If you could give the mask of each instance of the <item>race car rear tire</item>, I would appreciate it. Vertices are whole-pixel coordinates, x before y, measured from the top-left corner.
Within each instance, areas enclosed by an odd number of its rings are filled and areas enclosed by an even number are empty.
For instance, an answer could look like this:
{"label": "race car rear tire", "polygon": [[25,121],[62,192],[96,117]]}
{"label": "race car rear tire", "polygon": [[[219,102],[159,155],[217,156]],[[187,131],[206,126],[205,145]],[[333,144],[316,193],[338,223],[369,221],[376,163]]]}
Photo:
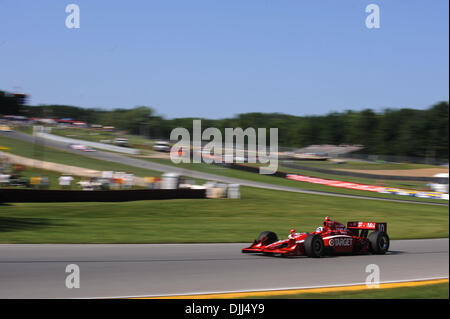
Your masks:
{"label": "race car rear tire", "polygon": [[383,232],[373,231],[368,237],[370,243],[371,251],[374,254],[384,254],[388,251],[390,243],[389,237],[388,237],[387,233]]}
{"label": "race car rear tire", "polygon": [[324,253],[324,243],[322,238],[321,235],[317,234],[310,234],[305,238],[304,243],[305,254],[309,257],[317,258],[322,256]]}
{"label": "race car rear tire", "polygon": [[268,245],[277,241],[278,241],[278,238],[276,233],[269,231],[265,231],[261,233],[258,238],[258,241],[264,241],[264,245]]}

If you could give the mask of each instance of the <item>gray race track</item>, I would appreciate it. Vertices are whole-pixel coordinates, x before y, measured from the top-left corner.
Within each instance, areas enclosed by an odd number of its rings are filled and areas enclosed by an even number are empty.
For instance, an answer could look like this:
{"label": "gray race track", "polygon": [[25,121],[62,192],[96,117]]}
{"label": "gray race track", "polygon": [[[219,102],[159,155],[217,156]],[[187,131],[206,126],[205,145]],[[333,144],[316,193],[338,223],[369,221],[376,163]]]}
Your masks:
{"label": "gray race track", "polygon": [[[376,264],[381,268],[381,282],[443,277],[448,277],[449,267],[449,239],[430,239],[428,240],[400,240],[391,242],[391,252],[385,255],[340,256],[315,259],[304,257],[286,258],[241,254],[240,249],[246,244],[193,244],[125,245],[0,245],[0,298],[72,298],[138,296],[272,289],[363,283],[368,275],[365,271],[368,264]],[[66,274],[65,269],[68,264],[77,264],[80,268],[80,288],[66,289],[65,284]]]}
{"label": "gray race track", "polygon": [[[99,151],[86,153],[82,151],[70,149],[67,144],[60,142],[39,138],[26,134],[18,132],[0,132],[0,135],[7,136],[28,142],[41,144],[52,147],[61,149],[65,151],[102,160],[114,162],[130,166],[147,169],[160,172],[177,172],[183,175],[199,179],[221,181],[227,183],[239,184],[245,186],[299,193],[320,195],[338,197],[352,198],[373,200],[408,203],[430,205],[448,206],[448,203],[421,202],[419,201],[395,199],[383,198],[378,198],[367,196],[351,195],[328,192],[307,190],[299,188],[257,182],[195,171],[138,159],[110,152]],[[45,160],[45,155],[42,159]]]}

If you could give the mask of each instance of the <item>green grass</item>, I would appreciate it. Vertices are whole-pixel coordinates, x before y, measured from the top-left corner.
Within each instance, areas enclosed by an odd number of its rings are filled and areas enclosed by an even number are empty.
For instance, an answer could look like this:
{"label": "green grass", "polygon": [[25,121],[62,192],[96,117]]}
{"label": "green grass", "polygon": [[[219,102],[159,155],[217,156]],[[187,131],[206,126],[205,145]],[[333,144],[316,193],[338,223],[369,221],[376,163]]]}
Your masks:
{"label": "green grass", "polygon": [[286,237],[290,228],[294,227],[298,231],[311,231],[323,222],[323,217],[328,216],[339,221],[358,220],[388,222],[388,234],[393,239],[448,237],[448,207],[351,199],[292,193],[243,187],[241,199],[214,199],[158,200],[112,203],[17,203],[0,205],[0,243],[183,243],[206,242],[251,242],[261,231],[270,230],[277,232],[281,238]]}
{"label": "green grass", "polygon": [[[385,194],[363,191],[352,190],[310,183],[294,181],[271,176],[241,171],[203,163],[197,164],[175,164],[169,159],[163,159],[151,158],[146,160],[187,169],[225,176],[244,179],[271,184],[287,186],[311,190],[321,191],[345,194],[366,196],[382,198],[388,198],[429,202],[439,202],[447,203],[448,201],[437,199],[428,199],[413,197]],[[98,170],[104,170],[123,171],[135,174],[137,176],[160,176],[162,172],[157,172],[145,169],[124,165],[117,163],[99,160],[85,156],[71,153],[49,147],[40,147],[42,156],[37,155],[34,144],[3,136],[0,136],[0,146],[9,147],[11,153],[26,157],[70,165]]]}
{"label": "green grass", "polygon": [[17,126],[14,126],[13,129],[20,132],[31,135],[33,132],[33,126],[29,125],[21,125]]}
{"label": "green grass", "polygon": [[436,199],[430,199],[414,197],[395,195],[364,191],[354,190],[317,184],[290,180],[273,176],[254,173],[228,168],[221,166],[203,163],[186,163],[174,164],[170,159],[150,158],[152,159],[142,158],[145,160],[152,161],[158,163],[174,166],[181,168],[230,177],[277,185],[293,187],[308,190],[329,192],[343,194],[344,194],[383,198],[384,198],[429,202],[448,203],[448,200]]}
{"label": "green grass", "polygon": [[[376,289],[369,289],[361,291],[330,292],[324,293],[303,293],[292,295],[282,295],[263,297],[257,297],[259,299],[264,299],[268,298],[273,299],[449,299],[449,283],[440,283],[438,284],[433,284],[415,287],[384,288]],[[248,297],[254,299],[255,297]]]}
{"label": "green grass", "polygon": [[46,146],[35,149],[35,144],[4,136],[0,136],[0,146],[7,147],[9,148],[8,152],[21,156],[35,159],[69,165],[96,170],[105,171],[122,171],[135,174],[137,176],[160,176],[162,172],[158,172],[141,168],[138,168],[118,163],[100,160],[73,153]]}

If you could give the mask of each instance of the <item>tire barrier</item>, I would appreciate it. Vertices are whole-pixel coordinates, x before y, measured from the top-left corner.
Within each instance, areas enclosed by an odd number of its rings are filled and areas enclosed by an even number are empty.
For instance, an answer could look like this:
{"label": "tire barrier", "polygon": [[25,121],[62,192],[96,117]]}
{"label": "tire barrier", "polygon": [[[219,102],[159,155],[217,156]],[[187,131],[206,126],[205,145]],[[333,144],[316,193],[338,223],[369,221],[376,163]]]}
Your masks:
{"label": "tire barrier", "polygon": [[118,202],[127,201],[150,200],[181,199],[195,199],[206,198],[206,190],[202,189],[170,189],[130,190],[100,191],[44,190],[16,189],[0,189],[0,202],[5,203],[45,202]]}
{"label": "tire barrier", "polygon": [[[215,164],[221,166],[233,169],[235,169],[259,174],[259,168],[255,166],[251,166],[242,164],[230,163],[224,163],[222,164]],[[281,171],[277,171],[273,174],[270,174],[270,176],[274,176],[284,178],[289,174]]]}

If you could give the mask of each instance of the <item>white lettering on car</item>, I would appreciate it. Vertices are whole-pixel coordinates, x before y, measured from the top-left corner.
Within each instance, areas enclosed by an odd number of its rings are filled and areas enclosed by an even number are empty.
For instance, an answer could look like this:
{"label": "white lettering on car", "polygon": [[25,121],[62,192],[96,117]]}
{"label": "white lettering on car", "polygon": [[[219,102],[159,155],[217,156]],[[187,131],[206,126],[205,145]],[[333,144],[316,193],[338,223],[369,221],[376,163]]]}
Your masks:
{"label": "white lettering on car", "polygon": [[330,239],[329,242],[329,246],[333,247],[343,247],[341,246],[347,247],[352,245],[352,238],[346,237],[348,238],[338,238]]}

